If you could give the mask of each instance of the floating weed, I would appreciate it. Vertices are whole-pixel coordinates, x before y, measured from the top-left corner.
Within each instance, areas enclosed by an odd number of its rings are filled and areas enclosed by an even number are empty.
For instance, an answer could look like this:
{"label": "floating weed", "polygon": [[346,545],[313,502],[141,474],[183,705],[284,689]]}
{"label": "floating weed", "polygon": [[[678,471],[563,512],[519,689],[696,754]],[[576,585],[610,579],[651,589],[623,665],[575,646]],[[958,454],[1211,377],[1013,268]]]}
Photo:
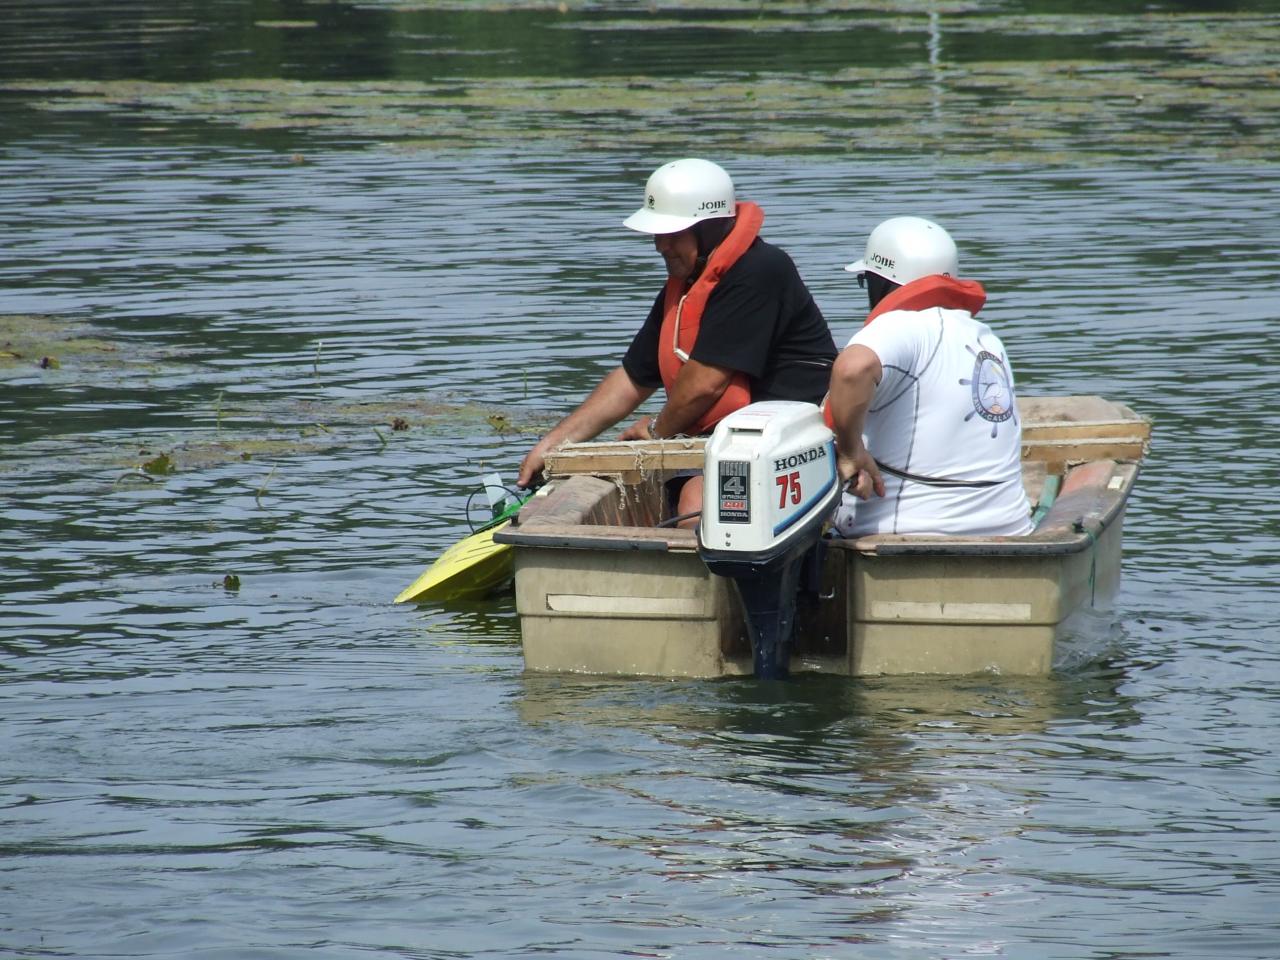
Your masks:
{"label": "floating weed", "polygon": [[[1184,13],[992,15],[981,4],[795,3],[744,3],[707,3],[657,4],[664,17],[616,3],[610,19],[568,18],[556,29],[628,32],[686,29],[694,22],[715,30],[869,30],[902,37],[903,57],[895,66],[853,62],[845,69],[756,73],[699,71],[696,97],[690,99],[688,76],[621,75],[590,78],[480,76],[434,81],[399,80],[348,82],[243,79],[184,84],[135,81],[10,81],[0,88],[33,94],[37,110],[101,108],[149,119],[174,116],[263,130],[303,130],[433,151],[503,148],[524,142],[574,145],[578,149],[664,150],[694,127],[706,152],[846,153],[851,147],[956,158],[1012,154],[1020,160],[1074,163],[1165,154],[1214,158],[1280,158],[1280,87],[1273,50],[1280,14],[1203,15]],[[1055,40],[1052,49],[1072,54],[1059,60],[1038,55],[1047,45],[1019,41],[1025,36]],[[956,50],[992,49],[987,61],[951,59]],[[496,4],[484,10],[547,9],[536,4]],[[936,53],[932,64],[922,59],[926,35]],[[412,9],[462,9],[426,2]]]}
{"label": "floating weed", "polygon": [[138,466],[144,474],[152,476],[166,476],[176,472],[176,465],[168,453],[162,453]]}
{"label": "floating weed", "polygon": [[265,493],[270,482],[276,471],[276,467],[272,466],[270,470],[257,490],[255,494],[255,501],[261,508],[261,498]]}
{"label": "floating weed", "polygon": [[60,375],[75,384],[111,385],[126,384],[135,390],[140,378],[159,371],[174,372],[184,361],[168,359],[166,349],[135,342],[117,343],[93,326],[68,316],[33,314],[0,314],[0,381],[37,376],[40,369],[62,371]]}
{"label": "floating weed", "polygon": [[[362,0],[362,5],[394,10],[398,12],[468,12],[504,13],[536,11],[555,11],[563,15],[590,11],[605,10],[633,13],[638,9],[642,17],[653,18],[665,12],[687,15],[703,11],[720,15],[727,13],[753,14],[756,18],[766,13],[779,16],[813,15],[815,11],[852,13],[881,12],[924,14],[956,14],[982,11],[986,5],[980,0],[825,0],[819,5],[812,0],[678,0],[650,0],[642,5],[630,0],[519,0],[386,0]],[[690,23],[689,19],[680,19],[680,23]],[[639,18],[626,21],[633,25]]]}
{"label": "floating weed", "polygon": [[295,30],[306,29],[313,29],[318,27],[318,22],[309,20],[265,20],[261,21],[255,21],[254,26],[265,29]]}
{"label": "floating weed", "polygon": [[[542,432],[557,418],[550,413],[513,412],[473,403],[446,402],[417,395],[389,396],[377,401],[333,402],[293,398],[272,398],[244,401],[229,410],[225,391],[218,391],[213,402],[215,429],[194,427],[171,436],[164,445],[165,453],[153,456],[143,447],[159,446],[154,433],[135,439],[125,435],[107,443],[86,437],[63,437],[44,446],[27,445],[27,454],[0,458],[0,476],[28,479],[43,475],[100,470],[113,473],[112,487],[161,482],[179,466],[187,473],[269,458],[309,457],[366,443],[370,427],[384,448],[388,440],[382,425],[390,423],[392,432],[410,430],[410,421],[428,436],[476,436],[492,429],[491,415],[510,432]],[[138,351],[159,352],[130,342],[128,352],[107,341],[83,335],[94,331],[65,318],[39,315],[0,315],[0,375],[27,376],[41,349],[54,342],[65,355],[67,344],[78,359],[74,375],[84,375],[87,352],[102,357],[96,368],[120,378],[136,376]],[[223,421],[234,415],[238,421],[257,425],[231,430]],[[155,369],[166,370],[170,367],[160,361]]]}
{"label": "floating weed", "polygon": [[156,482],[153,478],[144,473],[139,468],[120,475],[113,483],[113,487],[119,487],[123,484],[134,482],[142,482],[152,484]]}
{"label": "floating weed", "polygon": [[0,369],[26,366],[29,362],[42,369],[59,369],[63,359],[81,361],[90,358],[102,358],[117,352],[117,347],[106,340],[86,335],[94,332],[87,325],[54,316],[35,314],[0,315]]}

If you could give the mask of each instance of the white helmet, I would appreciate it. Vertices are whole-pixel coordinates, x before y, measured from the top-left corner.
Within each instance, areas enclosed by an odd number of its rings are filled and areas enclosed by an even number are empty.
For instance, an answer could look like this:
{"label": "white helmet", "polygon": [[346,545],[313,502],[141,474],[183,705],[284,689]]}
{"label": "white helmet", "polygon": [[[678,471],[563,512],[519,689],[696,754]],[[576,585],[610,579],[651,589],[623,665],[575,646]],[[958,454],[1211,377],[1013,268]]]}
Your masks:
{"label": "white helmet", "polygon": [[922,277],[938,274],[954,277],[958,272],[958,257],[956,245],[945,229],[929,220],[912,216],[903,216],[885,220],[871,232],[866,245],[864,257],[845,267],[846,271],[856,273],[869,272],[877,275],[902,286]]}
{"label": "white helmet", "polygon": [[670,162],[659,168],[649,178],[646,185],[644,206],[623,222],[626,227],[647,234],[665,234],[681,231],[702,220],[735,216],[736,208],[734,186],[727,172],[716,164],[706,160],[690,158]]}

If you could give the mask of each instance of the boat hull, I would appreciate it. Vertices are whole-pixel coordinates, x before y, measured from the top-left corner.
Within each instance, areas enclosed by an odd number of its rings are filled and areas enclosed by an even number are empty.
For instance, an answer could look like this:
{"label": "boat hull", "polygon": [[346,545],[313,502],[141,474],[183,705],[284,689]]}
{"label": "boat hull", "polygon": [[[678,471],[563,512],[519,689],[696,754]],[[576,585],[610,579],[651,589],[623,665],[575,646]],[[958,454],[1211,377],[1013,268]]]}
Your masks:
{"label": "boat hull", "polygon": [[634,676],[705,677],[751,674],[752,664],[736,599],[727,580],[710,574],[694,552],[557,550],[544,552],[516,549],[516,593],[526,668],[535,671]]}
{"label": "boat hull", "polygon": [[1071,631],[1078,610],[1110,611],[1119,583],[1123,517],[1121,513],[1091,545],[1075,553],[1034,557],[984,557],[940,556],[882,557],[846,550],[851,630],[848,671],[852,675],[932,673],[957,674],[988,672],[1016,675],[1043,675],[1053,668],[1057,643]]}

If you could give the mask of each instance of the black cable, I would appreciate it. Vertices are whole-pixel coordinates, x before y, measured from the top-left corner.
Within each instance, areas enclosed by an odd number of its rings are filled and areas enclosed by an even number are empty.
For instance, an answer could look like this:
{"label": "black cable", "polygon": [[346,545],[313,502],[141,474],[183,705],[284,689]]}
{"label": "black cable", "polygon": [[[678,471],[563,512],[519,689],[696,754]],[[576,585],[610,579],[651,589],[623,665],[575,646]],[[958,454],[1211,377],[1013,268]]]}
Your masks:
{"label": "black cable", "polygon": [[700,509],[677,515],[657,523],[655,527],[662,528],[673,527],[684,520],[700,516],[702,511]]}
{"label": "black cable", "polygon": [[[485,485],[478,490],[473,490],[467,499],[464,509],[464,516],[473,534],[481,531],[492,525],[497,518],[493,515],[478,525],[471,519],[471,512],[472,504],[476,496],[486,492],[493,487]],[[519,489],[501,485],[497,487],[521,503],[532,493],[532,489],[522,497]],[[500,502],[505,503],[506,497]]]}
{"label": "black cable", "polygon": [[983,488],[995,486],[1002,482],[993,480],[969,481],[951,478],[939,478],[927,477],[911,473],[888,466],[875,459],[876,465],[881,471],[902,479],[938,487],[954,487]]}

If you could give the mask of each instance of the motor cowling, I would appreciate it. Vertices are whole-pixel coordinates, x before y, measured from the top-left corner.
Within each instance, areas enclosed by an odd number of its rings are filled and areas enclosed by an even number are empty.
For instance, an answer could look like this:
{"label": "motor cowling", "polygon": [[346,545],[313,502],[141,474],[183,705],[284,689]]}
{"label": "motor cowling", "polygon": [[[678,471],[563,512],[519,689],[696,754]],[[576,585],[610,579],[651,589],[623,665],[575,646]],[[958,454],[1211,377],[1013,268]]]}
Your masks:
{"label": "motor cowling", "polygon": [[771,401],[752,404],[727,416],[717,425],[705,452],[703,507],[698,534],[699,554],[712,572],[733,579],[745,610],[757,677],[780,678],[787,675],[799,577],[803,559],[816,546],[840,499],[834,437],[816,405],[789,401]]}

